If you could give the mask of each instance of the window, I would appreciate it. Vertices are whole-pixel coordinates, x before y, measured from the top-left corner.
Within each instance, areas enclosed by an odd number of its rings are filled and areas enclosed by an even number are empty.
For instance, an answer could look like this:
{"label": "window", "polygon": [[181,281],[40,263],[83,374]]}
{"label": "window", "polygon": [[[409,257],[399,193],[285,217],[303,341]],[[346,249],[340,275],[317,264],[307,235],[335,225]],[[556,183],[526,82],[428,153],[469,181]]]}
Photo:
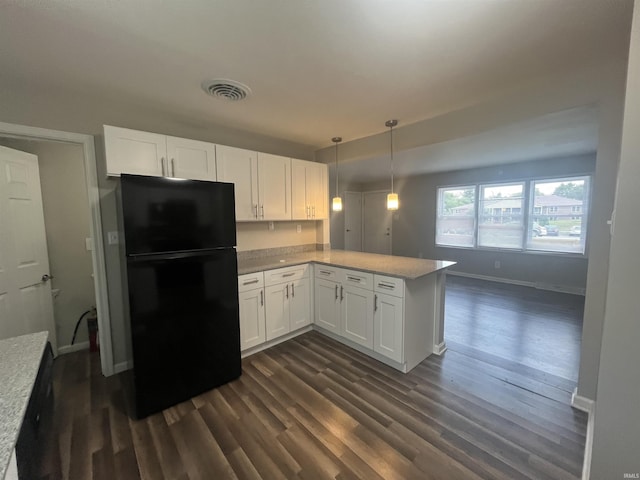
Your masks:
{"label": "window", "polygon": [[440,245],[468,247],[474,247],[475,223],[475,208],[476,186],[468,186],[470,187],[440,188],[438,191],[438,205],[437,222],[436,243]]}
{"label": "window", "polygon": [[589,196],[590,176],[554,179],[536,179],[520,182],[472,185],[460,187],[444,187],[438,189],[438,204],[436,226],[436,245],[473,248],[491,248],[545,252],[578,253],[582,255],[585,251],[587,204]]}
{"label": "window", "polygon": [[523,228],[522,217],[524,184],[507,184],[487,186],[480,186],[480,195],[478,239],[478,246],[486,247],[513,248],[518,249],[522,247],[522,236]]}

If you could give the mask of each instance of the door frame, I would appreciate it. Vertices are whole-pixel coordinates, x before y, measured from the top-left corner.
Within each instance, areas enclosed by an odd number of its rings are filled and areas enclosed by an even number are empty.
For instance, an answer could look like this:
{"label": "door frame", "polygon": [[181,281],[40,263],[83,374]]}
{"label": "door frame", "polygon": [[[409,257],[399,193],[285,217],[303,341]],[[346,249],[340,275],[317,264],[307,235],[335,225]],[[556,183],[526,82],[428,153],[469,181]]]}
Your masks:
{"label": "door frame", "polygon": [[81,134],[0,122],[0,136],[19,139],[53,141],[79,145],[83,148],[85,179],[91,215],[90,228],[90,236],[92,243],[91,253],[94,277],[93,279],[98,317],[101,367],[103,375],[109,376],[114,373],[111,327],[104,246],[101,213],[94,139],[92,135]]}

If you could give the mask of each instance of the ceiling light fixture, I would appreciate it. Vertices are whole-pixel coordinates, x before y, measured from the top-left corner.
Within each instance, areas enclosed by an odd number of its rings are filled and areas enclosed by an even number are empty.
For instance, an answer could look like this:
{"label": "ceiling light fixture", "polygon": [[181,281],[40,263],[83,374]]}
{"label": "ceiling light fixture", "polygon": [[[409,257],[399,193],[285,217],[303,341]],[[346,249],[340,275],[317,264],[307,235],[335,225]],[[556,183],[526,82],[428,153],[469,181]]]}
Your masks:
{"label": "ceiling light fixture", "polygon": [[386,127],[389,127],[390,131],[390,163],[391,185],[391,192],[387,196],[387,210],[398,210],[399,206],[399,200],[398,196],[394,191],[394,163],[393,140],[393,128],[398,124],[398,120],[388,120],[385,124]]}
{"label": "ceiling light fixture", "polygon": [[333,137],[331,141],[335,143],[335,166],[336,170],[335,191],[335,195],[332,200],[332,210],[335,212],[340,212],[343,208],[342,204],[342,200],[339,194],[338,181],[338,143],[342,141],[342,137]]}

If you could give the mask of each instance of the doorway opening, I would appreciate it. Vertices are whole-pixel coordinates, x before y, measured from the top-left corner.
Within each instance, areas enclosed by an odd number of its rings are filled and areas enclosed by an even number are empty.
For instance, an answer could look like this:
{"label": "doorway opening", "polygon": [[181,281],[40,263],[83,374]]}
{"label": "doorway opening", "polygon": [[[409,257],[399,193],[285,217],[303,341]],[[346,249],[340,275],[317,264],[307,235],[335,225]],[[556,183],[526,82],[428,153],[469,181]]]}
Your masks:
{"label": "doorway opening", "polygon": [[[66,167],[72,168],[69,174],[75,178],[76,182],[84,180],[84,185],[79,186],[82,190],[84,205],[79,205],[80,210],[90,214],[88,220],[84,225],[88,228],[88,236],[78,238],[84,251],[90,253],[90,267],[88,258],[76,263],[82,266],[80,275],[90,271],[93,275],[93,282],[86,282],[89,286],[78,300],[64,306],[63,311],[74,309],[81,302],[94,301],[87,308],[95,305],[98,318],[100,351],[102,372],[106,377],[114,373],[109,310],[103,240],[94,141],[93,136],[4,123],[0,123],[0,143],[20,151],[20,146],[41,151],[54,150],[77,156],[75,160],[68,161]],[[63,352],[74,349],[69,346],[71,339],[68,334],[77,321],[77,317],[71,320],[67,319],[55,328],[60,332],[58,340]],[[50,185],[46,188],[67,189],[66,181],[58,185]],[[52,183],[57,183],[65,177],[58,172],[53,172],[50,176],[59,177]],[[65,231],[54,240],[64,243]],[[69,286],[67,294],[71,294],[74,287]],[[75,255],[82,256],[80,250],[76,250]],[[52,211],[53,205],[43,208]],[[64,290],[60,288],[60,295],[65,294]],[[84,171],[77,171],[80,165]],[[54,279],[54,291],[57,286]],[[69,260],[62,259],[63,264]]]}

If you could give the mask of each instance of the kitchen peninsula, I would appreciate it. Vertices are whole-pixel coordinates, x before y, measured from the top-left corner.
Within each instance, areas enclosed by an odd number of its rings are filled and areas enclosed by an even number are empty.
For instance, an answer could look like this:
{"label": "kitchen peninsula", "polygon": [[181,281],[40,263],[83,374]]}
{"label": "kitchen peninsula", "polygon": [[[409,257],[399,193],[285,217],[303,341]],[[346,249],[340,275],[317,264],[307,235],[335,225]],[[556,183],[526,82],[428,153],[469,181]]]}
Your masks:
{"label": "kitchen peninsula", "polygon": [[326,250],[244,259],[239,255],[238,268],[239,280],[241,336],[243,357],[305,332],[312,328],[403,372],[408,372],[432,353],[441,354],[446,348],[443,337],[444,311],[445,271],[456,262],[337,250]]}

